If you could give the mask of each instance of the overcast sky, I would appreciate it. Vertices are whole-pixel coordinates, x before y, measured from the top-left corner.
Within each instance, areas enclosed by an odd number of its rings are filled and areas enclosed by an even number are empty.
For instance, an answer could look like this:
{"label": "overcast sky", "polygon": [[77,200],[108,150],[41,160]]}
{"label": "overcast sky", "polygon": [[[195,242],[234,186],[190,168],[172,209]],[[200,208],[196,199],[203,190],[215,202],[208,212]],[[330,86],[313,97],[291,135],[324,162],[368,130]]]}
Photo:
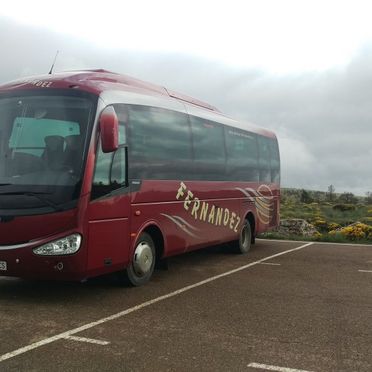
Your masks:
{"label": "overcast sky", "polygon": [[141,1],[131,2],[106,0],[102,3],[65,1],[58,7],[52,2],[34,1],[4,3],[0,9],[0,40],[1,60],[0,83],[20,77],[48,72],[56,51],[60,51],[55,67],[56,71],[97,67],[127,74],[159,84],[206,101],[233,117],[253,122],[276,132],[279,139],[282,162],[282,186],[322,190],[333,184],[338,192],[350,191],[360,195],[372,190],[372,25],[370,19],[372,7],[368,1],[233,1]]}

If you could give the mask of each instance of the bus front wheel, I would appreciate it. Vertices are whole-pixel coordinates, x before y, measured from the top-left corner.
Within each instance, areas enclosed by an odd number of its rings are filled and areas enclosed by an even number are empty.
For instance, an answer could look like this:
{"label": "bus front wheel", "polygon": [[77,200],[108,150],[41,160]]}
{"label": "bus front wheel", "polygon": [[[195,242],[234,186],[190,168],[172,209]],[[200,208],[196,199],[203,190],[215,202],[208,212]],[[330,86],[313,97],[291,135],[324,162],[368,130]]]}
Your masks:
{"label": "bus front wheel", "polygon": [[140,235],[136,243],[132,259],[130,265],[126,269],[126,278],[128,283],[133,286],[140,286],[144,284],[149,281],[152,275],[154,270],[156,257],[155,250],[155,245],[151,237],[148,233],[144,232],[140,234]]}

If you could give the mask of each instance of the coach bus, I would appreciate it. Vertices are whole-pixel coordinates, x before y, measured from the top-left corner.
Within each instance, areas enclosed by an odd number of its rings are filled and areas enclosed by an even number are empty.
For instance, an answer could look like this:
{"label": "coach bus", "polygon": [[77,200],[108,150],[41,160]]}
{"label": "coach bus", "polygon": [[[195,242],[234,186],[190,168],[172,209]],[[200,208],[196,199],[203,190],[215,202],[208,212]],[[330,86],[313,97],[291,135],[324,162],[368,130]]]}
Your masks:
{"label": "coach bus", "polygon": [[121,272],[131,285],[138,286],[148,282],[156,265],[170,256],[216,244],[227,243],[238,252],[247,254],[257,234],[277,226],[279,218],[279,194],[280,164],[277,140],[272,132],[228,118],[211,105],[153,84],[103,70],[88,70],[53,74],[14,81],[0,87],[0,275],[28,278],[80,280],[112,272]]}

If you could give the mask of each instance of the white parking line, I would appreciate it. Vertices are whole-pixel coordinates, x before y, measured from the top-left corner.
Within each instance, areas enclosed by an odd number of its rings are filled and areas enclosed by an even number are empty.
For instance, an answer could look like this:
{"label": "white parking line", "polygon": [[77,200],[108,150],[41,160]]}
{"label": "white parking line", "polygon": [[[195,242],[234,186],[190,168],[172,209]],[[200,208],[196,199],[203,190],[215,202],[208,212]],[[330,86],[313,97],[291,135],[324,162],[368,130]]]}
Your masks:
{"label": "white parking line", "polygon": [[103,345],[102,346],[110,344],[110,342],[106,341],[98,340],[89,338],[74,336],[68,336],[64,338],[66,339],[81,342],[85,342],[99,345]]}
{"label": "white parking line", "polygon": [[288,372],[312,372],[310,371],[309,371],[297,369],[282,367],[271,365],[262,364],[258,363],[251,363],[246,366],[253,368],[262,369],[271,371]]}
{"label": "white parking line", "polygon": [[372,273],[372,270],[358,270],[358,272],[368,273]]}
{"label": "white parking line", "polygon": [[64,332],[28,345],[7,353],[0,356],[0,362],[10,359],[27,352],[40,347],[54,342],[102,324],[125,316],[131,313],[135,312],[159,302],[173,297],[190,290],[227,276],[231,275],[261,263],[286,254],[297,251],[314,244],[315,243],[312,242],[284,251],[234,269],[182,288],[159,297],[153,299],[128,309],[122,311],[112,315],[87,324],[81,326]]}
{"label": "white parking line", "polygon": [[[330,242],[314,241],[311,243],[318,245],[327,245],[340,246],[340,247],[344,246],[363,247],[367,247],[372,248],[372,244],[368,244],[350,243],[336,243]],[[274,242],[291,243],[306,243],[306,241],[297,240],[279,239],[270,239],[256,238],[256,241]]]}
{"label": "white parking line", "polygon": [[263,262],[259,264],[266,265],[279,266],[282,264],[277,263]]}

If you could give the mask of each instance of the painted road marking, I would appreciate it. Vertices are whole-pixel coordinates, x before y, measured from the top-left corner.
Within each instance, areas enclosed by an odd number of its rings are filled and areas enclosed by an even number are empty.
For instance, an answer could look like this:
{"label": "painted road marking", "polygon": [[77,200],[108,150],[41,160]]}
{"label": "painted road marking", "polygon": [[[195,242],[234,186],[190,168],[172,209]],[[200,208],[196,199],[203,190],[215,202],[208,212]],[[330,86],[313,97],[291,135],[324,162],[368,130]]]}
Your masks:
{"label": "painted road marking", "polygon": [[262,364],[258,363],[251,363],[246,366],[253,368],[262,369],[271,371],[288,372],[312,372],[310,371],[309,371],[297,369],[282,367],[271,365]]}
{"label": "painted road marking", "polygon": [[68,336],[64,338],[66,339],[80,342],[84,342],[101,345],[107,345],[111,343],[107,341],[98,340],[89,338],[74,336]]}
{"label": "painted road marking", "polygon": [[159,302],[178,295],[221,278],[231,275],[261,263],[286,254],[297,251],[314,244],[314,241],[300,246],[284,251],[245,265],[221,274],[212,277],[169,293],[165,295],[158,297],[112,315],[84,325],[64,332],[28,345],[7,353],[0,356],[0,362],[10,359],[27,352],[40,347],[54,342],[102,324],[125,316],[131,313],[135,312]]}
{"label": "painted road marking", "polygon": [[372,273],[372,270],[358,270],[359,272],[368,273]]}
{"label": "painted road marking", "polygon": [[263,262],[259,264],[266,265],[279,266],[282,264],[277,263]]}
{"label": "painted road marking", "polygon": [[[323,242],[319,241],[314,241],[311,243],[318,245],[325,245],[344,246],[363,247],[367,247],[372,248],[372,244],[369,244],[341,243]],[[306,243],[306,241],[296,240],[276,239],[268,239],[256,238],[256,241],[272,242],[293,243]]]}

